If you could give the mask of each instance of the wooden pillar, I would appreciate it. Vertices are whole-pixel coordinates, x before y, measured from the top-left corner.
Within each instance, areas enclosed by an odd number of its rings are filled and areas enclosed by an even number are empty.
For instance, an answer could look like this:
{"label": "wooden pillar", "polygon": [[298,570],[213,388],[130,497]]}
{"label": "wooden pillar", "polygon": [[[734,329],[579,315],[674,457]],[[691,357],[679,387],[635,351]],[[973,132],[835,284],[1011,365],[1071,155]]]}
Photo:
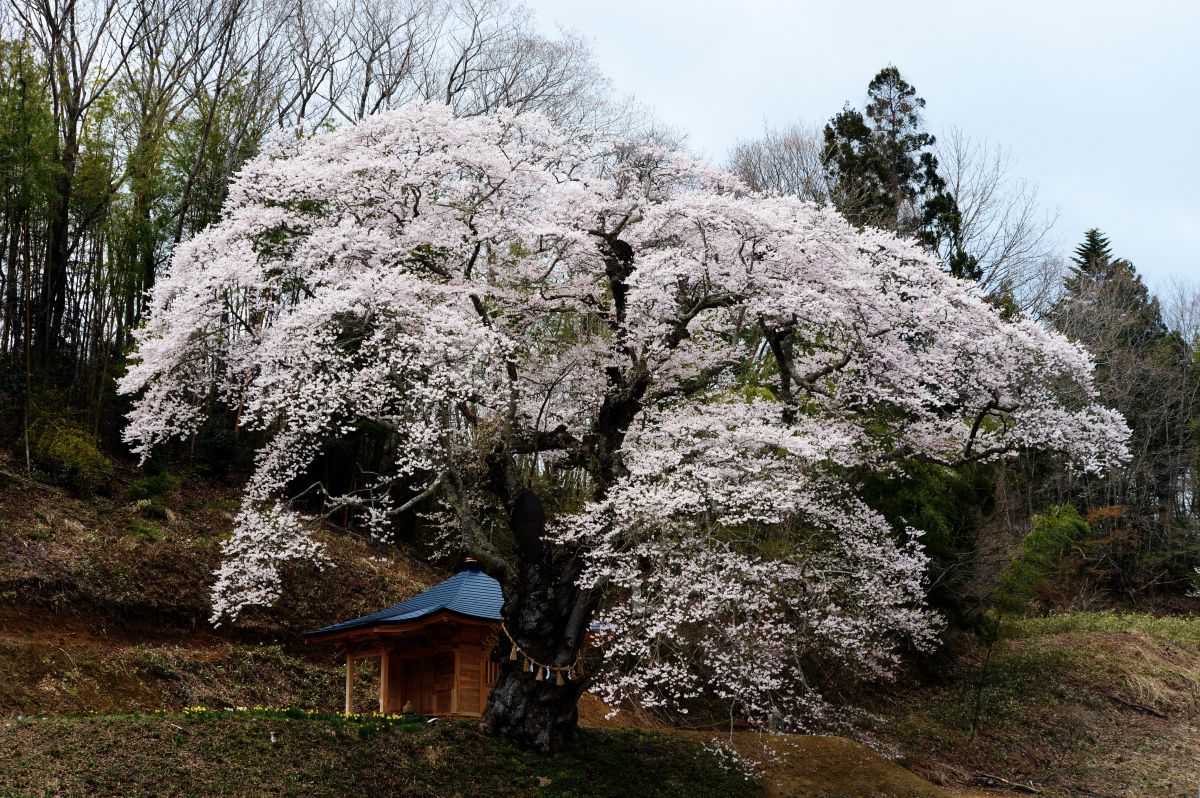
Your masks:
{"label": "wooden pillar", "polygon": [[477,709],[481,716],[485,708],[489,693],[488,680],[488,671],[490,660],[490,651],[481,646],[479,654],[479,700]]}
{"label": "wooden pillar", "polygon": [[346,671],[345,694],[345,714],[352,714],[354,702],[353,692],[355,671],[354,658],[349,652],[346,656]]}
{"label": "wooden pillar", "polygon": [[379,711],[382,714],[388,712],[390,699],[389,656],[386,651],[380,655],[380,678]]}
{"label": "wooden pillar", "polygon": [[460,665],[461,655],[458,644],[453,647],[453,678],[451,692],[451,705],[450,710],[451,714],[457,714],[460,712],[459,703],[459,681],[461,677],[461,670]]}

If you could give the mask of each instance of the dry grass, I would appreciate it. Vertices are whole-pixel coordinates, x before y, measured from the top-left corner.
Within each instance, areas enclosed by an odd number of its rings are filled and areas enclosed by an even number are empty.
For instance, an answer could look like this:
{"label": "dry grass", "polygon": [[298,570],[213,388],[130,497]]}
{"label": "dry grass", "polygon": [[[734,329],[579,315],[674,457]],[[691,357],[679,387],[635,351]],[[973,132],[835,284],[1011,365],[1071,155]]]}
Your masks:
{"label": "dry grass", "polygon": [[891,719],[878,733],[907,753],[906,763],[934,782],[961,786],[979,782],[984,772],[1019,783],[1033,783],[1048,796],[1088,795],[1109,798],[1171,798],[1194,795],[1200,772],[1200,647],[1196,619],[1079,613],[1018,622],[998,645],[983,683],[981,723],[973,739],[970,732],[981,656],[977,650],[940,684],[910,687],[881,700],[879,709]]}
{"label": "dry grass", "polygon": [[220,542],[230,533],[240,490],[191,477],[167,497],[165,512],[149,518],[128,493],[131,470],[119,472],[112,496],[81,500],[57,489],[0,479],[0,673],[0,714],[19,714],[128,711],[201,705],[275,705],[334,709],[341,697],[338,669],[332,651],[305,649],[300,632],[390,605],[424,589],[439,576],[393,548],[332,531],[320,533],[338,570],[325,572],[297,564],[286,571],[283,597],[276,607],[249,612],[238,625],[210,626],[209,589],[220,554]]}
{"label": "dry grass", "polygon": [[1193,615],[1153,615],[1144,613],[1105,611],[1101,612],[1063,612],[1042,616],[1013,619],[1006,622],[1005,634],[1011,638],[1033,638],[1056,634],[1093,634],[1107,636],[1122,634],[1136,634],[1192,646],[1200,647],[1200,617]]}
{"label": "dry grass", "polygon": [[[208,629],[210,612],[209,591],[220,556],[220,545],[230,532],[240,496],[239,487],[217,485],[195,477],[186,477],[181,488],[168,497],[165,517],[146,517],[126,488],[133,471],[120,472],[112,496],[79,500],[60,490],[0,480],[0,604],[97,619],[98,624]],[[221,633],[242,639],[298,641],[300,632],[386,606],[422,590],[439,576],[396,549],[330,530],[318,533],[338,569],[327,573],[302,564],[285,568],[283,596],[275,607],[249,611],[236,628]]]}
{"label": "dry grass", "polygon": [[0,613],[0,671],[6,675],[0,682],[0,713],[9,715],[66,714],[89,712],[132,712],[158,708],[175,709],[197,705],[212,706],[243,705],[300,706],[334,710],[340,697],[340,674],[336,662],[305,657],[285,650],[282,646],[237,642],[206,633],[196,633],[139,637],[126,632],[89,627],[79,619],[55,618],[39,612],[22,615],[10,609]]}

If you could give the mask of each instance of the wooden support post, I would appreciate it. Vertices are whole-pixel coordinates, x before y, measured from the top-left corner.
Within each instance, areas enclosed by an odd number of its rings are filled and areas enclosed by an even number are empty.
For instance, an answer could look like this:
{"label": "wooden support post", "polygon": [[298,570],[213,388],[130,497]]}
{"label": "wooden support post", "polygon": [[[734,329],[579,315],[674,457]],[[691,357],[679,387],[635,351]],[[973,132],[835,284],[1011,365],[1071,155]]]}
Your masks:
{"label": "wooden support post", "polygon": [[345,714],[349,714],[353,713],[354,699],[353,693],[355,670],[354,659],[353,655],[348,653],[346,656],[346,671],[345,694]]}
{"label": "wooden support post", "polygon": [[459,704],[459,681],[461,677],[461,653],[457,644],[453,648],[453,661],[454,665],[452,686],[451,691],[451,703],[450,712],[457,715],[460,711]]}
{"label": "wooden support post", "polygon": [[389,656],[387,652],[380,654],[380,682],[379,705],[379,712],[382,714],[389,712],[390,687],[389,672]]}

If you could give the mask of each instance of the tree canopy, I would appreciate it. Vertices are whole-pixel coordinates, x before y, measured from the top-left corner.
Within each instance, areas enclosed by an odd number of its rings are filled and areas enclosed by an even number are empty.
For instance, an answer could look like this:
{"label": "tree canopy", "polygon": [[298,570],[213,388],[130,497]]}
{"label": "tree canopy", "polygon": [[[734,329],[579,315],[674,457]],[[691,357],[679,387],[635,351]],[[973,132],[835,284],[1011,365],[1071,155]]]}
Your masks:
{"label": "tree canopy", "polygon": [[[802,668],[817,661],[866,673],[887,673],[901,644],[926,645],[938,624],[924,605],[920,530],[893,529],[857,495],[863,477],[914,459],[943,464],[989,461],[1029,447],[1053,450],[1083,469],[1102,470],[1124,457],[1127,431],[1119,415],[1097,404],[1090,359],[1081,348],[1025,318],[1010,322],[913,244],[796,199],[750,195],[736,178],[661,147],[562,133],[540,115],[506,112],[461,119],[443,105],[413,104],[307,140],[281,137],[236,178],[220,221],[177,248],[169,274],[154,287],[150,315],[122,389],[137,396],[126,436],[144,457],[164,441],[195,432],[213,395],[266,435],[215,588],[214,608],[220,617],[277,597],[280,565],[291,558],[323,558],[300,497],[322,496],[323,512],[352,506],[376,529],[399,513],[421,508],[447,545],[475,555],[505,586],[507,628],[524,649],[553,664],[573,661],[589,625],[598,621],[603,660],[595,677],[604,696],[681,706],[705,696],[757,722],[801,726],[824,706]],[[507,665],[488,705],[487,727],[548,751],[571,737],[578,686],[555,687]],[[389,454],[365,483],[337,495],[301,478],[326,441],[365,427],[386,432]]]}
{"label": "tree canopy", "polygon": [[980,276],[977,260],[964,249],[963,220],[957,204],[939,170],[938,160],[933,148],[937,139],[925,130],[921,112],[926,103],[893,65],[883,68],[869,83],[865,111],[847,107],[825,126],[822,159],[828,175],[834,205],[852,222],[892,230],[903,236],[914,236],[933,251],[943,250],[947,269],[956,276],[977,280]]}

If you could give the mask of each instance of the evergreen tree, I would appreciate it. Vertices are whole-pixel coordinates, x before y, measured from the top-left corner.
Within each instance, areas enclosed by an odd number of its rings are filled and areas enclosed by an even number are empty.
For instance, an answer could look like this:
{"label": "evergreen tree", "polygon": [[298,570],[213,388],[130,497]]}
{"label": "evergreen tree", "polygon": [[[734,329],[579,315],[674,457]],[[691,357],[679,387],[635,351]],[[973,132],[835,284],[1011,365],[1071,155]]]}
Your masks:
{"label": "evergreen tree", "polygon": [[1110,241],[1096,228],[1091,228],[1085,232],[1085,240],[1076,250],[1072,259],[1078,269],[1089,271],[1096,265],[1107,264],[1111,258]]}
{"label": "evergreen tree", "polygon": [[1195,541],[1188,484],[1194,461],[1196,422],[1200,417],[1200,388],[1187,343],[1164,324],[1159,300],[1150,293],[1130,260],[1113,257],[1108,239],[1092,228],[1075,252],[1074,267],[1065,279],[1063,296],[1050,311],[1050,319],[1054,326],[1085,346],[1097,360],[1097,387],[1104,403],[1122,412],[1132,429],[1132,458],[1124,472],[1104,480],[1076,480],[1066,475],[1056,499],[1088,508],[1095,538],[1086,546],[1092,572],[1114,589],[1128,591],[1151,585],[1167,586],[1190,574],[1198,556]]}
{"label": "evergreen tree", "polygon": [[1122,258],[1112,258],[1110,242],[1098,229],[1092,228],[1085,233],[1085,240],[1076,248],[1073,261],[1075,265],[1065,280],[1065,294],[1051,312],[1051,317],[1059,328],[1088,345],[1115,345],[1145,353],[1167,334],[1158,299],[1150,293],[1131,262]]}
{"label": "evergreen tree", "polygon": [[857,225],[879,227],[918,238],[924,246],[942,255],[948,269],[957,276],[976,280],[979,276],[978,262],[962,248],[962,217],[938,170],[938,161],[932,150],[936,138],[924,129],[921,111],[926,103],[893,65],[882,69],[869,83],[865,111],[847,107],[825,126],[822,158],[832,189],[833,202],[840,212]]}
{"label": "evergreen tree", "polygon": [[947,270],[956,277],[978,281],[982,276],[982,271],[978,258],[968,252],[964,245],[962,214],[954,197],[940,189],[937,194],[929,198],[924,205],[921,229],[917,237],[926,247],[940,255]]}

